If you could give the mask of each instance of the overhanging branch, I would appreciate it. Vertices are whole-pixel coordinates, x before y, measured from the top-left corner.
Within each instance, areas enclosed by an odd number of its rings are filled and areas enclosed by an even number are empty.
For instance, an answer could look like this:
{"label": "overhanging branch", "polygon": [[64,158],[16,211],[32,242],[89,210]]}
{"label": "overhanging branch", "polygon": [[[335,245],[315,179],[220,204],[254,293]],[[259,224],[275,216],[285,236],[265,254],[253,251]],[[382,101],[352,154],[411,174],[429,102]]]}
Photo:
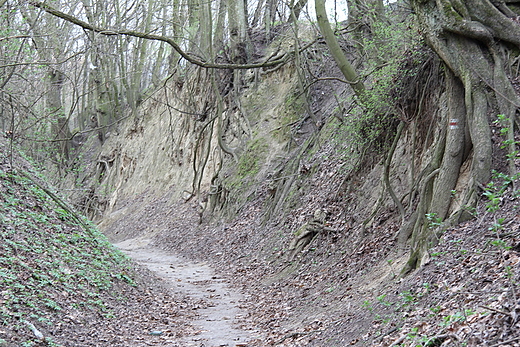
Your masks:
{"label": "overhanging branch", "polygon": [[164,42],[168,44],[186,60],[190,63],[204,68],[217,69],[248,69],[268,67],[286,63],[289,59],[290,55],[286,54],[276,57],[270,57],[265,61],[260,63],[244,64],[222,64],[203,61],[193,57],[187,53],[172,39],[168,37],[129,30],[108,29],[99,27],[88,23],[68,14],[55,9],[44,2],[34,1],[30,1],[29,3],[34,6],[43,10],[48,13],[88,30],[109,36],[121,35]]}

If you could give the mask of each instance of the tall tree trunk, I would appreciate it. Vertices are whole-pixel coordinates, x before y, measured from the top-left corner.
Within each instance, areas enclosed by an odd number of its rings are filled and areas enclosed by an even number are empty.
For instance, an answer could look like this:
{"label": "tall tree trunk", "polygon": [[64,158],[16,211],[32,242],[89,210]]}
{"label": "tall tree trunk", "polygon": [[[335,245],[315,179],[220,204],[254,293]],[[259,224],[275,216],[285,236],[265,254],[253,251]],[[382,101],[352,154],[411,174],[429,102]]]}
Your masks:
{"label": "tall tree trunk", "polygon": [[362,35],[361,40],[370,38],[373,32],[373,25],[378,22],[382,22],[384,15],[384,6],[382,0],[347,0],[348,14],[348,25],[356,29],[352,32],[356,35]]}
{"label": "tall tree trunk", "polygon": [[294,1],[296,0],[291,0],[291,3],[289,4],[289,8],[292,14],[290,15],[293,16],[297,20],[299,19],[301,12],[308,2],[308,0],[300,0]]}
{"label": "tall tree trunk", "polygon": [[69,158],[70,141],[71,135],[68,122],[70,120],[65,115],[62,100],[62,92],[65,79],[65,75],[60,69],[61,64],[57,63],[65,51],[65,47],[64,42],[60,42],[52,36],[41,34],[44,32],[54,32],[59,29],[56,20],[50,19],[43,23],[37,20],[37,15],[24,9],[21,10],[22,15],[29,23],[34,34],[34,38],[40,59],[46,61],[57,62],[47,69],[47,74],[48,82],[45,100],[45,106],[50,117],[51,129],[51,135],[56,144],[55,148],[57,155],[56,161],[59,169],[63,168]]}
{"label": "tall tree trunk", "polygon": [[[131,96],[129,99],[130,106],[134,114],[136,114],[136,110],[142,100],[143,87],[143,79],[145,62],[150,54],[148,50],[149,46],[149,40],[140,39],[136,43],[136,50],[134,59],[136,63],[132,75],[129,93]],[[152,23],[152,19],[154,12],[154,0],[148,0],[148,3],[143,5],[143,9],[145,5],[146,5],[146,9],[144,11],[144,15],[141,32],[149,32]]]}
{"label": "tall tree trunk", "polygon": [[213,48],[214,52],[217,52],[224,48],[224,43],[225,27],[227,8],[227,0],[220,0],[218,9],[214,31],[214,35],[212,40],[214,46]]}
{"label": "tall tree trunk", "polygon": [[231,59],[232,62],[242,64],[248,61],[247,40],[247,29],[245,19],[244,4],[243,0],[228,0],[227,6],[228,12],[228,18]]}
{"label": "tall tree trunk", "polygon": [[331,53],[341,71],[354,90],[358,97],[362,97],[365,91],[365,86],[343,52],[331,28],[327,15],[325,7],[325,0],[315,0],[315,7],[318,25],[322,34]]}
{"label": "tall tree trunk", "polygon": [[[366,42],[373,40],[374,28],[375,23],[382,23],[384,18],[384,8],[382,0],[347,0],[348,14],[348,22],[350,30],[354,39],[354,44],[360,55],[365,49]],[[379,59],[379,57],[371,57],[371,59]]]}
{"label": "tall tree trunk", "polygon": [[264,13],[264,23],[266,34],[266,38],[268,42],[270,41],[271,37],[271,28],[275,20],[276,16],[276,10],[278,6],[278,0],[266,0],[265,8]]}
{"label": "tall tree trunk", "polygon": [[[172,10],[170,16],[166,18],[172,22],[170,35],[175,38],[181,37],[180,33],[183,31],[181,24],[185,21],[182,15],[181,6],[181,0],[174,0],[172,3]],[[174,74],[178,69],[178,63],[180,59],[180,55],[174,50],[170,49],[170,53],[168,59],[168,75]]]}
{"label": "tall tree trunk", "polygon": [[58,151],[58,161],[61,165],[63,167],[69,158],[70,141],[71,135],[68,123],[68,119],[64,113],[62,102],[62,92],[65,76],[62,72],[56,69],[50,68],[48,73],[49,79],[49,87],[47,95],[47,108],[51,114],[52,124],[52,132],[57,145],[56,147]]}

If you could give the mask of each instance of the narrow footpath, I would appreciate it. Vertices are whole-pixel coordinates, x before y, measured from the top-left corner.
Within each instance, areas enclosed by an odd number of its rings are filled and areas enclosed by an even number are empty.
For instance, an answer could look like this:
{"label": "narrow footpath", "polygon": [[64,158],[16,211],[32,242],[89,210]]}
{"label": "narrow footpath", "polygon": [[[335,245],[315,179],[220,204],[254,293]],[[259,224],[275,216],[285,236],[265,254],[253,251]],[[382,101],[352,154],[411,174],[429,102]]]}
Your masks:
{"label": "narrow footpath", "polygon": [[[204,263],[193,263],[178,256],[150,246],[150,240],[143,238],[127,240],[114,245],[138,263],[148,268],[164,281],[165,286],[172,289],[174,293],[188,297],[197,304],[191,309],[196,310],[198,319],[190,322],[197,330],[197,335],[186,337],[183,341],[178,341],[182,346],[191,347],[249,346],[247,342],[251,340],[252,328],[246,322],[247,312],[241,308],[241,303],[244,299],[240,294],[232,290],[226,280],[218,276],[211,267]],[[161,330],[152,333],[161,334]]]}

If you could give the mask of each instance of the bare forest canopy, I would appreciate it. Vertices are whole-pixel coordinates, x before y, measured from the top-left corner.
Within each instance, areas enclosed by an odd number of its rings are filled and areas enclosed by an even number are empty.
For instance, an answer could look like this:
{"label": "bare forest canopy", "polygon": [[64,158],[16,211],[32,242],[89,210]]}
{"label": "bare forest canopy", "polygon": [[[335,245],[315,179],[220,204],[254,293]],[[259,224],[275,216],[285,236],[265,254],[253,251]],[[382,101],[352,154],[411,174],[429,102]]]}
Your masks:
{"label": "bare forest canopy", "polygon": [[[313,139],[336,123],[349,141],[336,147],[349,147],[356,159],[354,167],[346,172],[346,183],[374,158],[383,164],[383,193],[360,224],[365,229],[386,199],[392,202],[401,224],[396,236],[401,249],[411,246],[410,260],[403,273],[418,267],[444,228],[471,217],[477,201],[492,190],[493,169],[514,180],[518,158],[519,93],[520,1],[411,0],[388,3],[381,0],[347,0],[349,20],[330,24],[324,0],[315,1],[316,24],[306,17],[306,0],[290,1],[155,1],[21,1],[1,0],[0,7],[0,124],[3,134],[48,168],[58,182],[77,169],[82,145],[95,134],[101,146],[125,124],[135,124],[127,135],[141,132],[139,107],[163,90],[169,113],[186,117],[186,128],[198,136],[189,154],[179,154],[191,160],[189,198],[197,197],[202,207],[201,215],[208,212],[200,193],[205,176],[218,191],[233,191],[233,185],[225,185],[224,169],[238,163],[238,172],[246,175],[251,167],[241,165],[241,159],[261,160],[251,155],[257,147],[246,145],[256,134],[240,100],[245,90],[275,72],[292,71],[296,77],[294,98],[302,104],[288,126],[305,128],[305,143],[296,141],[294,133],[287,135],[300,149],[288,146],[286,156],[300,155],[318,144]],[[404,189],[395,189],[394,154],[405,145],[409,154],[398,160],[410,162]],[[279,179],[271,213],[283,207],[295,181]],[[98,176],[108,173],[114,158],[92,158]],[[328,100],[335,112],[321,112],[323,87],[329,92]],[[279,171],[290,177],[300,168],[287,161]],[[84,192],[83,203],[91,198],[92,187],[74,187]],[[225,199],[217,200],[211,210],[217,212]],[[439,228],[431,228],[433,219]],[[168,93],[174,85],[177,92]]]}

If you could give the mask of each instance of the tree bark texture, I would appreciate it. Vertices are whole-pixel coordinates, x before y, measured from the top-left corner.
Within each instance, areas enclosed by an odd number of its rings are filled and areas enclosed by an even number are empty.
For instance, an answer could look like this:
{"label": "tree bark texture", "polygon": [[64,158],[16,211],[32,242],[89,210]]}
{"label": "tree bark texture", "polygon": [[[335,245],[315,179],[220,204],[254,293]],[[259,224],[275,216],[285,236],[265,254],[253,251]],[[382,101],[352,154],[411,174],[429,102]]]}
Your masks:
{"label": "tree bark texture", "polygon": [[511,47],[520,48],[520,26],[513,7],[508,7],[507,2],[480,0],[465,1],[455,0],[413,0],[411,4],[417,16],[421,31],[427,43],[438,55],[447,67],[446,76],[446,92],[448,100],[446,127],[447,131],[445,147],[440,161],[439,172],[434,179],[430,199],[423,195],[417,211],[421,211],[412,234],[412,247],[408,270],[419,266],[429,247],[435,245],[438,231],[428,228],[423,213],[429,213],[443,220],[448,218],[452,198],[451,193],[457,182],[461,165],[466,159],[468,146],[473,149],[470,156],[472,181],[461,194],[467,197],[472,195],[490,181],[492,164],[492,148],[490,123],[499,112],[505,113],[511,119],[517,117],[517,109],[520,104],[518,95],[514,91],[511,81],[514,76],[507,76],[506,56],[514,54]]}

